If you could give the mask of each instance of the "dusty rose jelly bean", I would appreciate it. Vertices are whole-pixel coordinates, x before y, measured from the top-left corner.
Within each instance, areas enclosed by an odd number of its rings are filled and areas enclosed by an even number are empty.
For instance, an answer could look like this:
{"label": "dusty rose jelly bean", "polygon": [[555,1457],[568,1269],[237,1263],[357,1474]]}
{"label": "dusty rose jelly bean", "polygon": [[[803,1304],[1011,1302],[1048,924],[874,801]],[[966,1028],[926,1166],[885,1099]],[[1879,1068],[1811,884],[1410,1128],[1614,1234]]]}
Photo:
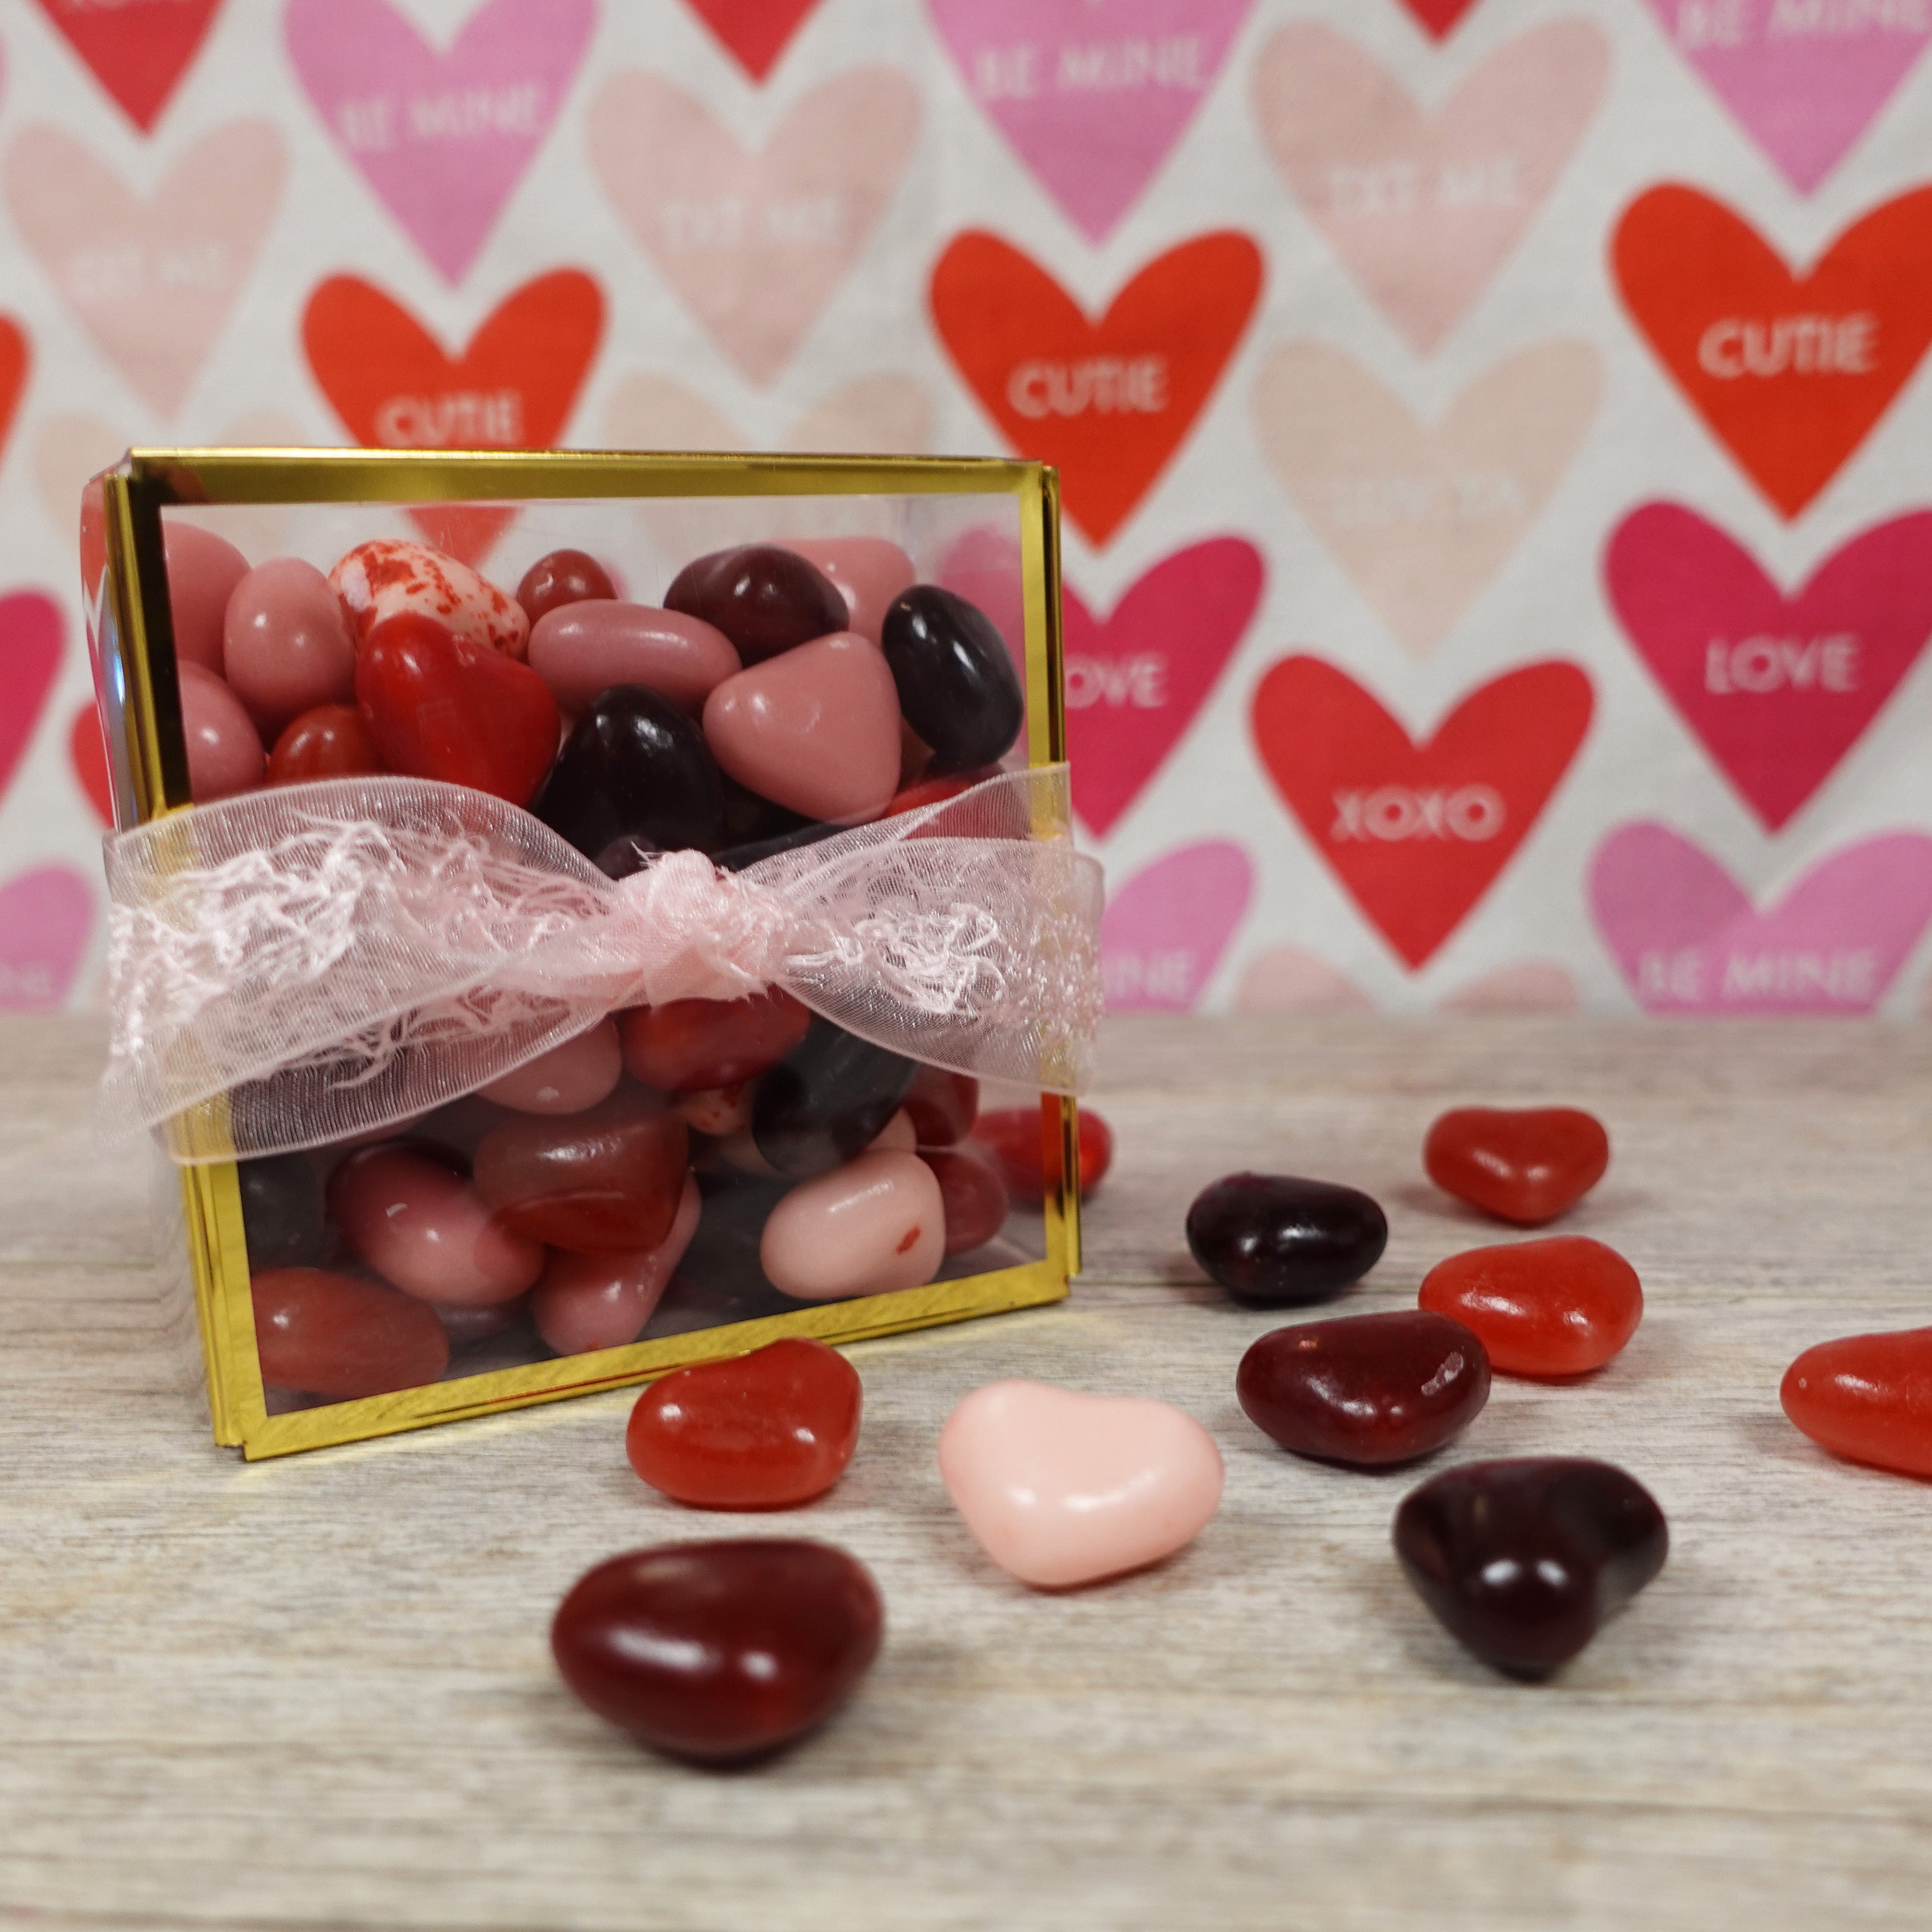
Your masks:
{"label": "dusty rose jelly bean", "polygon": [[916,572],[910,559],[901,547],[886,538],[866,536],[794,540],[786,546],[805,558],[833,584],[844,600],[847,613],[844,626],[878,645],[885,614],[894,602],[916,583]]}
{"label": "dusty rose jelly bean", "polygon": [[668,1234],[655,1248],[622,1252],[582,1255],[554,1250],[531,1298],[531,1311],[538,1332],[546,1345],[561,1355],[624,1346],[638,1340],[690,1243],[700,1220],[700,1200],[695,1180],[688,1178]]}
{"label": "dusty rose jelly bean", "polygon": [[239,700],[221,679],[195,662],[184,662],[178,665],[180,698],[192,796],[196,802],[206,804],[255,788],[263,782],[267,766],[260,735]]}
{"label": "dusty rose jelly bean", "polygon": [[264,731],[277,732],[298,716],[320,706],[352,701],[355,688],[355,646],[341,604],[322,572],[298,558],[280,558],[254,568],[236,584],[225,608],[224,660],[227,682]]}
{"label": "dusty rose jelly bean", "polygon": [[193,663],[218,675],[224,669],[225,612],[231,593],[249,571],[248,560],[232,544],[206,529],[170,518],[164,521],[163,538],[177,664]]}
{"label": "dusty rose jelly bean", "polygon": [[529,662],[549,686],[563,711],[581,712],[613,686],[641,686],[688,712],[699,712],[712,689],[742,668],[737,652],[720,631],[697,617],[632,603],[586,601],[553,609],[536,621],[529,642]]}
{"label": "dusty rose jelly bean", "polygon": [[598,1104],[613,1093],[622,1075],[622,1052],[616,1023],[608,1018],[537,1059],[478,1090],[484,1099],[515,1112],[549,1115],[578,1114]]}

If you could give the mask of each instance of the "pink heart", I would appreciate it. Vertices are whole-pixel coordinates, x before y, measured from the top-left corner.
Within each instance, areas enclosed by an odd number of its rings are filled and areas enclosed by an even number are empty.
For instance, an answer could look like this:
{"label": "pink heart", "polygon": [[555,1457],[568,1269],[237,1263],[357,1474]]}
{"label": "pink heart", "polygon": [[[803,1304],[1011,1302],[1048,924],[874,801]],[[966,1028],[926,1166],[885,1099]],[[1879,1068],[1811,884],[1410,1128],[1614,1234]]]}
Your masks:
{"label": "pink heart", "polygon": [[1932,636],[1932,511],[1912,513],[1864,532],[1834,551],[1794,596],[1786,597],[1746,550],[1717,526],[1682,506],[1659,502],[1637,508],[1616,530],[1606,550],[1604,572],[1610,599],[1636,649],[1700,741],[1769,830],[1778,830],[1815,793],[1876,716]]}
{"label": "pink heart", "polygon": [[1588,868],[1588,893],[1598,928],[1640,1005],[1652,1012],[1816,1014],[1868,1012],[1878,1004],[1932,917],[1932,837],[1912,832],[1880,835],[1833,853],[1809,868],[1771,910],[1760,913],[1723,868],[1696,846],[1661,824],[1642,821],[1618,828],[1600,846]]}
{"label": "pink heart", "polygon": [[64,1005],[93,931],[96,894],[94,886],[72,868],[54,864],[20,874],[0,889],[0,1010],[56,1010]]}
{"label": "pink heart", "polygon": [[1306,948],[1288,945],[1268,949],[1252,957],[1242,972],[1234,998],[1235,1010],[1244,1013],[1370,1011],[1376,1003],[1348,977]]}
{"label": "pink heart", "polygon": [[64,621],[60,607],[49,596],[38,591],[22,591],[0,598],[0,796],[4,796],[32,738],[48,698],[62,653]]}
{"label": "pink heart", "polygon": [[284,28],[291,59],[304,88],[338,146],[434,265],[453,284],[466,274],[554,122],[586,50],[596,16],[596,0],[488,0],[471,14],[446,52],[433,46],[388,0],[290,0]]}
{"label": "pink heart", "polygon": [[790,107],[762,152],[748,151],[698,99],[657,74],[640,70],[614,74],[598,92],[589,113],[589,140],[594,170],[620,217],[720,347],[758,385],[774,381],[823,311],[883,216],[911,154],[921,116],[917,94],[904,74],[875,66],[850,70],[807,93]]}
{"label": "pink heart", "polygon": [[1293,193],[1368,296],[1414,350],[1428,354],[1446,338],[1506,260],[1558,180],[1598,104],[1609,75],[1610,47],[1594,24],[1575,20],[1549,22],[1508,42],[1469,73],[1437,110],[1426,112],[1377,61],[1330,27],[1305,20],[1283,27],[1265,45],[1255,70],[1255,106],[1264,139]]}
{"label": "pink heart", "polygon": [[1669,38],[1796,189],[1805,194],[1814,189],[1860,136],[1932,38],[1932,26],[1922,10],[1905,8],[1792,8],[1779,0],[1732,0],[1720,10],[1686,4],[1686,0],[1646,0]]}
{"label": "pink heart", "polygon": [[1101,934],[1102,970],[1108,1006],[1114,1010],[1188,1011],[1196,1004],[1214,973],[1249,904],[1254,888],[1254,868],[1244,848],[1229,841],[1208,840],[1179,848],[1141,869],[1112,898],[1102,917]]}
{"label": "pink heart", "polygon": [[1091,0],[928,0],[935,23],[968,89],[1032,172],[1090,242],[1102,241],[1139,196],[1206,98],[1254,0],[1110,0],[1103,15]]}
{"label": "pink heart", "polygon": [[138,392],[161,416],[171,418],[182,406],[243,290],[281,197],[286,165],[281,136],[268,122],[241,121],[213,130],[182,153],[145,200],[73,136],[48,125],[31,126],[15,139],[5,158],[4,194],[18,229],[82,326]]}
{"label": "pink heart", "polygon": [[1532,959],[1492,970],[1444,996],[1438,1004],[1442,1010],[1450,1012],[1572,1012],[1579,1008],[1580,995],[1573,974],[1558,962]]}

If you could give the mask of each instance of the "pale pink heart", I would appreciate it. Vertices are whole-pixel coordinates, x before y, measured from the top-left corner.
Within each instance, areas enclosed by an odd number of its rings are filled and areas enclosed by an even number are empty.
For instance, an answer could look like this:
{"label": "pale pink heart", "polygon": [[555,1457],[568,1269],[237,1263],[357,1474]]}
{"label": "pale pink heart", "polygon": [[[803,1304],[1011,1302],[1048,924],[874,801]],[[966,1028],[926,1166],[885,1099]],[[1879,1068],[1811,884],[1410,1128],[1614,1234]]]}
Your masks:
{"label": "pale pink heart", "polygon": [[593,168],[620,217],[716,342],[757,384],[769,385],[787,364],[857,259],[892,197],[912,152],[920,117],[918,96],[903,74],[876,66],[848,71],[811,91],[793,105],[761,152],[747,151],[701,101],[660,76],[644,70],[616,74],[601,88],[590,110],[588,134]]}
{"label": "pale pink heart", "polygon": [[1321,343],[1301,340],[1285,344],[1263,365],[1253,406],[1258,439],[1278,478],[1361,594],[1410,652],[1424,656],[1442,640],[1505,564],[1567,471],[1597,412],[1603,378],[1598,352],[1582,342],[1553,341],[1526,348],[1493,366],[1464,388],[1434,426],[1420,424],[1406,404],[1345,353]]}
{"label": "pale pink heart", "polygon": [[1244,848],[1229,841],[1208,840],[1183,846],[1143,868],[1112,896],[1102,917],[1101,934],[1102,972],[1108,1006],[1114,1010],[1190,1011],[1210,982],[1252,900],[1255,868]]}
{"label": "pale pink heart", "polygon": [[1253,0],[927,0],[932,15],[967,88],[1033,174],[1090,242],[1102,241],[1138,199],[1210,92]]}
{"label": "pale pink heart", "polygon": [[64,1006],[94,929],[97,895],[96,886],[72,868],[54,864],[20,874],[0,889],[0,1010],[46,1011]]}
{"label": "pale pink heart", "polygon": [[1610,53],[1603,32],[1587,20],[1548,22],[1508,42],[1469,73],[1435,112],[1425,112],[1380,63],[1332,28],[1311,20],[1290,23],[1270,39],[1255,68],[1254,100],[1262,135],[1290,188],[1367,296],[1414,349],[1426,355],[1441,344],[1501,267],[1556,183],[1604,92]]}
{"label": "pale pink heart", "polygon": [[1256,956],[1244,969],[1234,996],[1234,1010],[1244,1013],[1311,1012],[1339,1012],[1373,1010],[1375,1002],[1348,977],[1306,950],[1292,945],[1268,949]]}
{"label": "pale pink heart", "polygon": [[1576,1010],[1580,1001],[1574,976],[1559,962],[1546,960],[1528,960],[1497,969],[1474,980],[1444,998],[1439,1003],[1442,1011],[1453,1012],[1568,1012]]}
{"label": "pale pink heart", "polygon": [[1762,913],[1725,870],[1697,847],[1662,824],[1644,821],[1618,828],[1600,846],[1588,871],[1588,896],[1599,932],[1640,1005],[1653,1013],[1852,1014],[1873,1010],[1913,950],[1932,916],[1932,836],[1907,832],[1880,835],[1840,849],[1814,864]]}
{"label": "pale pink heart", "polygon": [[16,137],[6,156],[4,194],[16,226],[80,324],[143,399],[163,417],[172,418],[183,404],[243,290],[282,197],[286,166],[282,136],[266,121],[231,122],[205,135],[173,160],[151,194],[136,193],[73,136],[47,125],[31,126]]}
{"label": "pale pink heart", "polygon": [[304,90],[343,152],[445,278],[454,284],[466,272],[554,122],[583,58],[597,18],[595,0],[484,0],[445,50],[431,45],[389,0],[290,0],[284,26],[291,60]]}
{"label": "pale pink heart", "polygon": [[1705,0],[1645,0],[1672,43],[1795,188],[1809,194],[1858,140],[1932,39],[1932,18],[1922,6],[1907,4],[1792,4],[1790,0],[1730,0],[1719,10]]}

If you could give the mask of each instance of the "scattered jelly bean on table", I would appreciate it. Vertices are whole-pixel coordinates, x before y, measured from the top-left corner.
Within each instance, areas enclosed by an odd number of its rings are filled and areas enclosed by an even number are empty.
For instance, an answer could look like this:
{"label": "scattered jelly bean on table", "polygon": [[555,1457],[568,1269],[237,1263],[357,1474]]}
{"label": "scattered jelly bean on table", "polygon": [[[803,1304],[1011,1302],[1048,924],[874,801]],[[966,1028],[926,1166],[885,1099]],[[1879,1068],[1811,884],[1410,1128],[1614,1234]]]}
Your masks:
{"label": "scattered jelly bean on table", "polygon": [[226,612],[230,597],[250,569],[247,558],[228,540],[199,526],[170,516],[164,520],[163,544],[177,664],[194,664],[218,676],[224,672]]}
{"label": "scattered jelly bean on table", "polygon": [[1637,1594],[1664,1568],[1670,1544],[1665,1516],[1653,1497],[1630,1474],[1610,1463],[1582,1459],[1537,1457],[1463,1465],[1435,1477],[1405,1498],[1394,1519],[1394,1542],[1404,1574],[1445,1628],[1482,1660],[1509,1675],[1532,1679],[1546,1676],[1582,1652],[1609,1617]]}
{"label": "scattered jelly bean on table", "polygon": [[1291,1177],[1241,1172],[1225,1177],[1202,1190],[1190,1208],[1185,1228],[1190,1248],[1199,1264],[1238,1301],[1253,1306],[1293,1306],[1321,1300],[1356,1282],[1376,1265],[1387,1245],[1388,1222],[1381,1207],[1366,1194],[1345,1186]]}
{"label": "scattered jelly bean on table", "polygon": [[808,1009],[778,988],[735,1000],[691,999],[628,1010],[619,1018],[626,1069],[643,1085],[674,1094],[724,1087],[752,1078],[779,1063],[803,1040],[813,1018]]}
{"label": "scattered jelly bean on table", "polygon": [[262,1378],[267,1388],[345,1400],[387,1394],[437,1381],[447,1367],[451,1345],[435,1310],[428,1304],[380,1284],[304,1266],[260,1270],[251,1279],[251,1298]]}
{"label": "scattered jelly bean on table", "polygon": [[1814,1346],[1797,1358],[1783,1378],[1780,1400],[1788,1418],[1805,1435],[1839,1457],[1917,1477],[1932,1476],[1932,1328],[1838,1338]]}
{"label": "scattered jelly bean on table", "polygon": [[797,1506],[829,1490],[848,1466],[857,1442],[863,1393],[859,1374],[838,1352],[814,1339],[790,1336],[732,1360],[680,1370],[645,1389],[633,1409],[625,1437],[628,1459],[642,1480],[676,1500],[695,1507],[718,1509],[774,1509]]}
{"label": "scattered jelly bean on table", "polygon": [[822,572],[794,549],[769,544],[746,545],[704,556],[688,564],[675,576],[664,598],[665,608],[704,620],[729,639],[746,665],[751,665],[848,628],[848,609],[845,599]]}
{"label": "scattered jelly bean on table", "polygon": [[566,739],[532,808],[537,815],[586,856],[595,858],[620,838],[634,836],[665,850],[711,850],[722,841],[724,800],[718,770],[701,732],[688,716],[668,699],[640,686],[620,685],[603,692],[580,714]]}
{"label": "scattered jelly bean on table", "polygon": [[277,739],[268,760],[266,782],[272,786],[350,776],[380,775],[384,769],[376,739],[358,706],[351,704],[320,705],[293,718]]}
{"label": "scattered jelly bean on table", "polygon": [[842,1165],[864,1150],[899,1108],[911,1085],[914,1063],[856,1037],[821,1019],[814,1019],[799,1045],[761,1078],[753,1103],[752,1133],[759,1152],[776,1172],[802,1180]]}
{"label": "scattered jelly bean on table", "polygon": [[533,644],[535,626],[552,612],[586,601],[615,600],[616,590],[608,572],[597,560],[581,550],[566,548],[550,551],[532,565],[520,581],[514,596],[530,626]]}
{"label": "scattered jelly bean on table", "polygon": [[1004,640],[990,620],[965,599],[938,586],[921,585],[904,592],[886,612],[882,630],[882,652],[896,685],[900,713],[934,754],[926,770],[934,776],[993,764],[1012,746],[1024,717],[1024,693]]}
{"label": "scattered jelly bean on table", "polygon": [[1606,1130],[1592,1114],[1570,1107],[1515,1109],[1473,1108],[1450,1110],[1434,1121],[1424,1140],[1425,1170],[1438,1187],[1498,1218],[1524,1226],[1540,1226],[1559,1216],[1594,1186],[1607,1168],[1610,1150]]}
{"label": "scattered jelly bean on table", "polygon": [[1249,1418],[1279,1444],[1303,1456],[1352,1466],[1377,1466],[1410,1461],[1431,1453],[1458,1437],[1484,1409],[1490,1388],[1490,1362],[1480,1340],[1464,1324],[1430,1312],[1395,1310],[1326,1320],[1274,1330],[1254,1342],[1240,1361],[1236,1384],[1238,1400]]}
{"label": "scattered jelly bean on table", "polygon": [[932,1172],[940,1186],[945,1228],[945,1254],[949,1257],[980,1247],[1000,1234],[1010,1210],[1010,1197],[1002,1174],[990,1160],[970,1147],[921,1147],[919,1155]]}
{"label": "scattered jelly bean on table", "polygon": [[[1042,1202],[1050,1181],[1057,1185],[1060,1178],[1060,1135],[1057,1117],[1034,1106],[982,1113],[975,1120],[970,1142],[992,1157],[1000,1168],[1014,1199],[1036,1208]],[[1083,1201],[1094,1192],[1111,1166],[1114,1148],[1113,1133],[1100,1114],[1083,1106],[1078,1112],[1078,1154],[1079,1192]]]}
{"label": "scattered jelly bean on table", "polygon": [[230,686],[266,734],[278,733],[294,718],[320,706],[346,704],[354,695],[356,650],[341,604],[322,572],[302,560],[284,556],[253,568],[236,584],[224,610],[223,670]]}
{"label": "scattered jelly bean on table", "polygon": [[562,710],[573,713],[585,709],[602,692],[615,686],[644,686],[686,712],[698,713],[712,688],[742,668],[736,651],[716,628],[688,616],[631,602],[576,602],[551,610],[536,622],[529,641],[528,662],[549,686]]}
{"label": "scattered jelly bean on table", "polygon": [[800,1183],[773,1208],[761,1236],[760,1258],[766,1278],[782,1293],[796,1299],[816,1301],[887,1293],[924,1285],[936,1274],[945,1253],[945,1223],[941,1188],[932,1169],[912,1151],[864,1152],[850,1162]]}
{"label": "scattered jelly bean on table", "polygon": [[553,1653],[566,1684],[593,1712],[665,1754],[721,1766],[746,1762],[787,1745],[824,1721],[847,1700],[870,1668],[883,1639],[884,1607],[868,1571],[844,1551],[820,1543],[787,1538],[670,1544],[628,1552],[597,1566],[578,1580],[559,1608],[552,1627]]}
{"label": "scattered jelly bean on table", "polygon": [[538,1334],[559,1355],[626,1346],[638,1339],[654,1312],[695,1233],[700,1214],[700,1197],[694,1178],[687,1177],[669,1232],[656,1247],[638,1250],[580,1254],[560,1249],[551,1250],[542,1276],[530,1297],[530,1309]]}
{"label": "scattered jelly bean on table", "polygon": [[1502,1373],[1532,1377],[1565,1377],[1586,1373],[1606,1364],[1626,1346],[1640,1323],[1643,1304],[1640,1278],[1628,1262],[1609,1246],[1589,1238],[1566,1235],[1480,1248],[1449,1257],[1430,1270],[1420,1286],[1420,1306],[1466,1323],[1482,1338],[1493,1367]]}

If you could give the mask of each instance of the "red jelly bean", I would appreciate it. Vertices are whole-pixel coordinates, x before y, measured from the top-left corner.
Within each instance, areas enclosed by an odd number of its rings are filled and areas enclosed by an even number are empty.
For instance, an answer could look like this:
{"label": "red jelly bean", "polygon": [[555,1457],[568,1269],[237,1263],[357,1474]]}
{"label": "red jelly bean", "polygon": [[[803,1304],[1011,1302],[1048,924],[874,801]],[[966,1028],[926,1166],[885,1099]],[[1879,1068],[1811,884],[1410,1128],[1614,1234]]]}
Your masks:
{"label": "red jelly bean", "polygon": [[304,712],[287,725],[277,740],[268,763],[267,782],[271,786],[348,776],[380,774],[383,767],[374,736],[358,706],[350,704],[327,704]]}
{"label": "red jelly bean", "polygon": [[[981,1114],[974,1127],[972,1139],[994,1158],[1015,1198],[1035,1206],[1042,1203],[1049,1184],[1057,1185],[1060,1178],[1060,1137],[1057,1117],[1043,1124],[1042,1111],[1028,1108]],[[1113,1132],[1097,1112],[1083,1106],[1077,1116],[1079,1192],[1083,1199],[1091,1195],[1110,1168],[1114,1150]]]}
{"label": "red jelly bean", "polygon": [[432,1307],[386,1286],[314,1268],[292,1268],[266,1270],[253,1276],[251,1293],[262,1376],[266,1388],[347,1400],[391,1393],[439,1381],[448,1366],[450,1346],[442,1324]]}
{"label": "red jelly bean", "polygon": [[980,1084],[973,1076],[924,1065],[916,1070],[903,1104],[911,1120],[918,1144],[923,1147],[950,1147],[963,1139],[971,1130],[979,1113]]}
{"label": "red jelly bean", "polygon": [[644,1391],[633,1409],[626,1438],[628,1458],[642,1480],[673,1498],[696,1507],[725,1509],[782,1508],[802,1504],[829,1489],[842,1474],[854,1451],[860,1424],[862,1390],[859,1374],[839,1352],[813,1339],[788,1337],[734,1360],[693,1366],[667,1376]]}
{"label": "red jelly bean", "polygon": [[1804,1351],[1788,1369],[1780,1388],[1781,1404],[1792,1424],[1812,1439],[1838,1456],[1914,1476],[1932,1476],[1932,1327],[1858,1336],[1828,1341]]}
{"label": "red jelly bean", "polygon": [[978,1248],[1000,1233],[1010,1210],[1010,1193],[1002,1173],[980,1152],[969,1148],[922,1148],[920,1156],[932,1171],[940,1184],[944,1222],[944,1253],[949,1256]]}
{"label": "red jelly bean", "polygon": [[565,548],[550,551],[533,564],[521,579],[515,595],[532,627],[552,610],[587,600],[613,600],[617,592],[605,568],[594,558],[579,550]]}
{"label": "red jelly bean", "polygon": [[807,1007],[775,987],[762,994],[730,1001],[690,999],[632,1010],[619,1016],[626,1067],[634,1079],[646,1085],[674,1094],[730,1086],[763,1072],[782,1060],[802,1040],[812,1020]]}
{"label": "red jelly bean", "polygon": [[986,766],[960,773],[920,779],[902,788],[891,800],[882,815],[886,817],[898,815],[952,800],[976,784],[998,775],[997,766]]}
{"label": "red jelly bean", "polygon": [[1437,1186],[1498,1218],[1522,1226],[1540,1226],[1558,1216],[1595,1185],[1607,1168],[1610,1149],[1606,1130],[1593,1115],[1572,1108],[1524,1109],[1460,1108],[1441,1115],[1430,1128],[1424,1149],[1424,1167]]}
{"label": "red jelly bean", "polygon": [[1586,1372],[1608,1362],[1626,1346],[1642,1319],[1642,1298],[1639,1276],[1625,1259],[1603,1243],[1585,1237],[1558,1237],[1471,1250],[1449,1258],[1430,1270],[1420,1286],[1420,1306],[1462,1322],[1480,1337],[1497,1371],[1533,1377],[1564,1377]]}
{"label": "red jelly bean", "polygon": [[559,1608],[552,1628],[553,1653],[566,1684],[592,1711],[656,1748],[676,1756],[721,1766],[746,1762],[784,1746],[822,1722],[849,1696],[876,1658],[883,1631],[883,1606],[869,1573],[845,1552],[809,1540],[771,1539],[692,1543],[633,1551],[599,1565],[579,1580]]}

